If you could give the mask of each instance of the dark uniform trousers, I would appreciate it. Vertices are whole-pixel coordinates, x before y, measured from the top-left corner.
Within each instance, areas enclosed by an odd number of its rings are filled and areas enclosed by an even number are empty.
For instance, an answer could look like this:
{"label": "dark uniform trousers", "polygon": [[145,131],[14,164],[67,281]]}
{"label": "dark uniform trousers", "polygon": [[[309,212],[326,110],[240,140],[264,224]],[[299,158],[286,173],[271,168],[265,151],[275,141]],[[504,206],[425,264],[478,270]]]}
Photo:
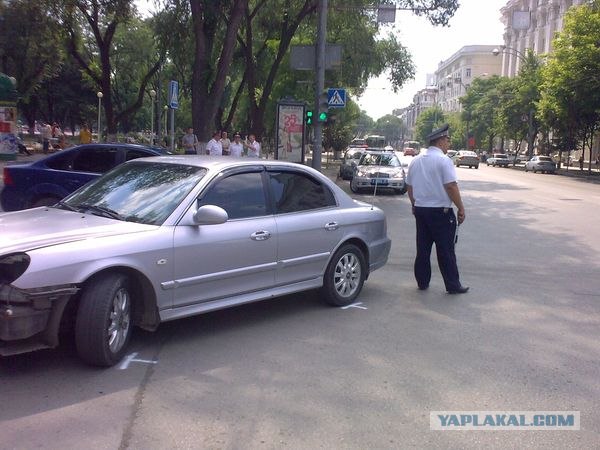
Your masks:
{"label": "dark uniform trousers", "polygon": [[431,277],[431,267],[430,258],[432,246],[435,242],[438,263],[447,291],[453,291],[461,288],[455,253],[455,241],[457,222],[454,212],[452,208],[440,208],[414,207],[414,213],[416,221],[417,239],[417,254],[414,266],[415,277],[419,287],[426,288],[429,284]]}

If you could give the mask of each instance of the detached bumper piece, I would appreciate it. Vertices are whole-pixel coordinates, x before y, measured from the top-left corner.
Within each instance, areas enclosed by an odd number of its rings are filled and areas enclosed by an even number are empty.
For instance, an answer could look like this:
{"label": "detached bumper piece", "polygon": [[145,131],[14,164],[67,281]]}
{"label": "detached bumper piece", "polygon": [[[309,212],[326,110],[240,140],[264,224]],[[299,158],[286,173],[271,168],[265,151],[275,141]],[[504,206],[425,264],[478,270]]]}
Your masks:
{"label": "detached bumper piece", "polygon": [[0,285],[0,355],[5,356],[43,348],[58,346],[58,332],[63,311],[68,301],[79,289],[75,286],[59,286],[31,289],[18,289],[10,285]]}

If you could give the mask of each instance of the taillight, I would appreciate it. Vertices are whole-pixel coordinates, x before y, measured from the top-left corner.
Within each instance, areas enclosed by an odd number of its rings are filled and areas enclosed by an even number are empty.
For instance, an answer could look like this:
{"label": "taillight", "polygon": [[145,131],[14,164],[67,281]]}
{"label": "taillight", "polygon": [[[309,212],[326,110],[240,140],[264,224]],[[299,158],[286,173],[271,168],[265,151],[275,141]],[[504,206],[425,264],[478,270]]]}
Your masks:
{"label": "taillight", "polygon": [[6,166],[3,170],[3,182],[5,186],[12,185],[14,184],[12,177],[11,177],[9,169]]}

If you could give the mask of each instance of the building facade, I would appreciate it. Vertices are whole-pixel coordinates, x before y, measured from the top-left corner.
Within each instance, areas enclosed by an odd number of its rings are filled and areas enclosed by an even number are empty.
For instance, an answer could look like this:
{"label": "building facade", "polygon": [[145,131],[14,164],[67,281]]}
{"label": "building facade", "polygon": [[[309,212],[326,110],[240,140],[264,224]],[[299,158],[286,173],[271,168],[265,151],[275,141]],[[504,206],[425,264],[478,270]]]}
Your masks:
{"label": "building facade", "polygon": [[464,96],[474,79],[487,76],[500,75],[502,62],[500,58],[496,57],[493,52],[499,46],[491,45],[471,45],[463,47],[445,61],[440,62],[435,73],[438,94],[437,97],[437,103],[444,112],[457,112],[461,110],[460,97]]}
{"label": "building facade", "polygon": [[546,54],[552,52],[552,41],[556,32],[562,30],[565,12],[571,7],[582,4],[586,0],[510,0],[505,7],[501,9],[502,21],[505,26],[504,41],[504,47],[499,48],[502,54],[502,68],[501,75],[513,78],[518,72],[523,57],[529,48],[536,54]]}

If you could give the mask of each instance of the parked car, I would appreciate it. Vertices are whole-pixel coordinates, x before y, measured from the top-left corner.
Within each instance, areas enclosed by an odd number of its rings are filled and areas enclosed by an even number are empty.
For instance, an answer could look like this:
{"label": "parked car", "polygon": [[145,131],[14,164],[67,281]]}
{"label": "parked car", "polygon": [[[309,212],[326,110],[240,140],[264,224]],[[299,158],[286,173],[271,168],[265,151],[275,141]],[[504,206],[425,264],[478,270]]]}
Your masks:
{"label": "parked car", "polygon": [[479,157],[475,152],[467,150],[461,150],[456,153],[452,158],[453,161],[456,167],[464,166],[468,166],[470,168],[474,167],[474,168],[478,169],[479,165]]}
{"label": "parked car", "polygon": [[307,166],[279,161],[181,155],[138,159],[126,162],[74,192],[54,206],[0,214],[0,355],[15,354],[58,345],[60,328],[73,330],[77,352],[86,363],[102,366],[113,366],[124,356],[133,326],[153,331],[163,322],[301,291],[319,289],[326,302],[338,306],[354,303],[370,273],[386,264],[391,244],[386,232],[386,217],[381,209],[352,199],[330,179]]}
{"label": "parked car", "polygon": [[512,161],[508,159],[508,155],[504,154],[494,153],[492,157],[488,157],[486,161],[487,166],[488,166],[492,165],[493,167],[497,166],[508,167],[511,162]]}
{"label": "parked car", "polygon": [[0,201],[4,211],[14,211],[34,207],[52,205],[80,187],[116,166],[126,161],[140,157],[157,156],[167,151],[158,147],[118,143],[116,144],[89,144],[79,145],[56,153],[32,163],[5,166],[3,173],[4,188],[0,194]]}
{"label": "parked car", "polygon": [[405,172],[400,161],[394,152],[383,152],[367,151],[362,156],[356,168],[352,179],[350,183],[350,188],[352,192],[357,193],[364,189],[372,190],[391,189],[396,193],[401,195],[405,193],[407,189],[405,182]]}
{"label": "parked car", "polygon": [[539,171],[543,173],[555,173],[556,169],[556,164],[550,156],[544,156],[540,155],[538,156],[533,156],[530,160],[525,163],[525,171],[527,172],[530,170],[535,173]]}
{"label": "parked car", "polygon": [[341,161],[339,172],[339,177],[345,180],[350,180],[353,175],[355,167],[363,153],[367,149],[359,148],[349,148],[344,154]]}

